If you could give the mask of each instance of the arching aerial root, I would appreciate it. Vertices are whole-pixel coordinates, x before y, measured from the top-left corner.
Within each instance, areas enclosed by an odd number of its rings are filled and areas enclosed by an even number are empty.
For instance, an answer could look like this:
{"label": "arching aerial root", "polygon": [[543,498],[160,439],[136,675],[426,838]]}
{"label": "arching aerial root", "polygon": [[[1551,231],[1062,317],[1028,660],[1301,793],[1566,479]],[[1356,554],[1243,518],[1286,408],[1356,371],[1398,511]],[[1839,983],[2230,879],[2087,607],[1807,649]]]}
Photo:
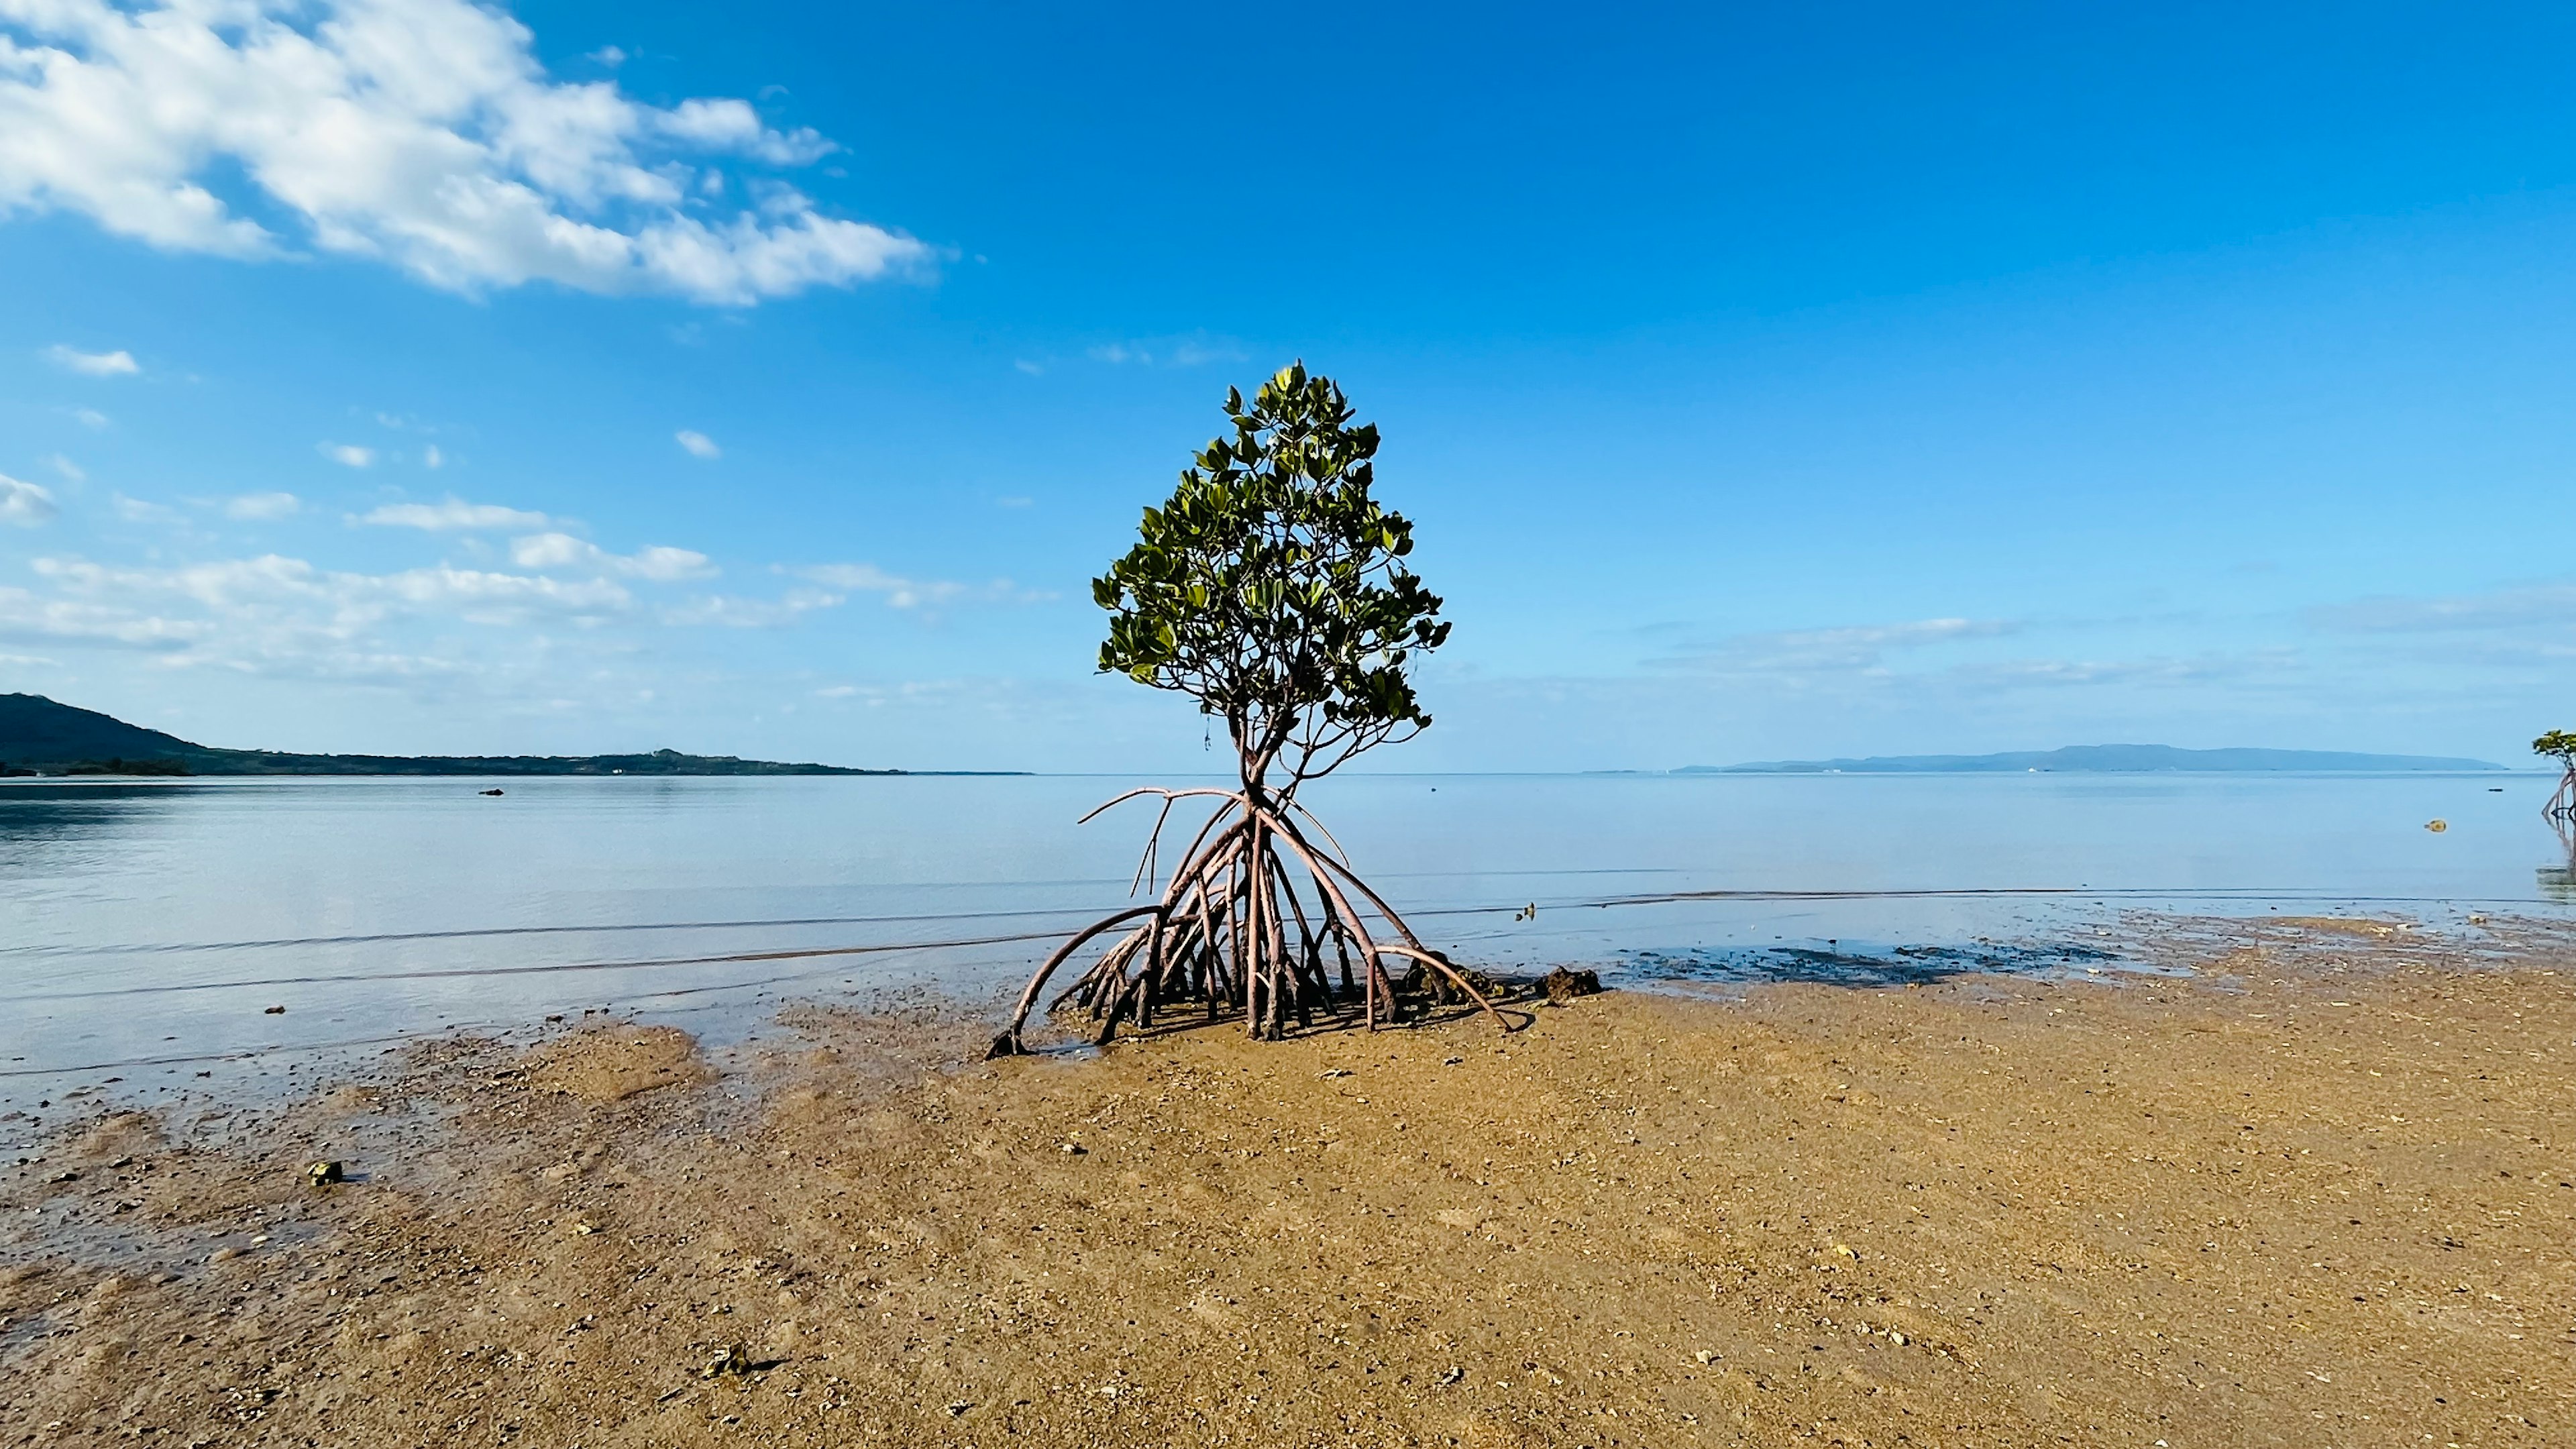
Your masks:
{"label": "arching aerial root", "polygon": [[1294,800],[1247,791],[1146,789],[1120,795],[1091,814],[1139,796],[1161,796],[1164,805],[1137,872],[1138,887],[1152,886],[1161,834],[1177,799],[1211,796],[1224,802],[1197,835],[1154,902],[1115,913],[1073,935],[1040,965],[988,1056],[1024,1053],[1020,1034],[1054,974],[1096,940],[1109,939],[1099,956],[1047,1008],[1076,1007],[1098,1022],[1096,1041],[1106,1044],[1123,1022],[1147,1029],[1174,1011],[1202,1012],[1210,1023],[1240,1014],[1251,1036],[1276,1040],[1323,1017],[1344,1021],[1355,1003],[1367,1027],[1398,1020],[1402,1009],[1390,963],[1406,966],[1407,996],[1426,985],[1434,997],[1471,1002],[1507,1031],[1512,1027],[1492,1002],[1493,982],[1429,949],[1379,894],[1356,875],[1335,848],[1318,847],[1305,831],[1310,827],[1330,846],[1332,837]]}

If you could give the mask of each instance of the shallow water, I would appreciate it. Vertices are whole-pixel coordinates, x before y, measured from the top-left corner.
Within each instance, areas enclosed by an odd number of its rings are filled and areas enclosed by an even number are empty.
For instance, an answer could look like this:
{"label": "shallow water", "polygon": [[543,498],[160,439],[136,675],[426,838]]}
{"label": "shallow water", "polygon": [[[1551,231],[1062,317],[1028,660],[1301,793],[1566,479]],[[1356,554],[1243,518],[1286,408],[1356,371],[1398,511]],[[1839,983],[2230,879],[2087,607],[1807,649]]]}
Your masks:
{"label": "shallow water", "polygon": [[[870,998],[890,988],[935,985],[981,1000],[1016,984],[1069,925],[1121,903],[1153,811],[1134,804],[1083,827],[1078,816],[1134,782],[1090,776],[731,779],[510,779],[494,799],[480,780],[215,780],[165,784],[9,784],[0,798],[0,1114],[120,1077],[119,1092],[311,1072],[335,1053],[461,1027],[509,1027],[593,1008],[679,1019],[720,1036],[750,1029],[782,998]],[[2490,775],[2282,776],[1355,777],[1325,782],[1310,799],[1364,870],[1432,938],[1463,960],[1505,968],[1570,961],[1639,983],[1814,978],[1870,985],[1977,971],[2100,974],[2127,966],[2097,933],[2121,911],[2387,913],[2437,921],[2478,909],[2565,910],[2570,856],[2537,814],[2552,778]]]}

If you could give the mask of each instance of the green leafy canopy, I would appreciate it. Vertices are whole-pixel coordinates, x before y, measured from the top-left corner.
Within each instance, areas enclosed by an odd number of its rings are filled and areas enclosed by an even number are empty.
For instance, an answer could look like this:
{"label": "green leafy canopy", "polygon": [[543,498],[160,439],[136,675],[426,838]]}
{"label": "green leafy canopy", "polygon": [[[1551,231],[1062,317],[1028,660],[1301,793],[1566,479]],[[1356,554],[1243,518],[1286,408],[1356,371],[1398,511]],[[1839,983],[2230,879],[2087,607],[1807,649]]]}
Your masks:
{"label": "green leafy canopy", "polygon": [[2559,759],[2572,769],[2576,769],[2576,733],[2554,730],[2541,735],[2533,743],[2532,748],[2535,754]]}
{"label": "green leafy canopy", "polygon": [[1409,664],[1447,639],[1451,625],[1436,618],[1442,603],[1402,561],[1413,549],[1412,525],[1370,494],[1379,436],[1375,425],[1358,425],[1341,387],[1297,363],[1273,376],[1249,403],[1231,387],[1223,407],[1232,428],[1199,451],[1166,504],[1144,511],[1140,541],[1093,584],[1095,600],[1112,615],[1099,667],[1198,699],[1203,712],[1226,719],[1249,786],[1259,785],[1274,761],[1288,764],[1288,791],[1366,749],[1429,726],[1408,674]]}

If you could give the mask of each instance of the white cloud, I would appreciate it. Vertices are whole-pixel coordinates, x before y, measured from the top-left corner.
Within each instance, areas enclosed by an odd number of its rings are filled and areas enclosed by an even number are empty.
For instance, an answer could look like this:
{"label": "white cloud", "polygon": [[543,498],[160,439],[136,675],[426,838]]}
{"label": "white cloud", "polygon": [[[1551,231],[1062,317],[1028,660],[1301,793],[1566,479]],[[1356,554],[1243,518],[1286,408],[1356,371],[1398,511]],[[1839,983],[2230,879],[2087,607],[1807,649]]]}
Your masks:
{"label": "white cloud", "polygon": [[844,684],[817,689],[813,691],[815,697],[827,699],[841,699],[855,697],[861,692],[858,686]]}
{"label": "white cloud", "polygon": [[118,493],[113,496],[112,505],[118,517],[126,522],[149,523],[174,523],[180,521],[180,515],[175,509],[137,499]]}
{"label": "white cloud", "polygon": [[684,429],[675,433],[675,439],[683,449],[695,456],[704,459],[712,459],[720,456],[721,450],[711,438],[700,432]]}
{"label": "white cloud", "polygon": [[1170,348],[1169,361],[1173,366],[1192,367],[1214,362],[1247,360],[1248,354],[1232,341],[1199,338],[1180,341]]}
{"label": "white cloud", "polygon": [[542,618],[576,619],[617,613],[631,606],[632,596],[619,584],[606,580],[568,581],[439,565],[377,575],[324,571],[303,560],[273,555],[169,567],[116,568],[76,559],[37,558],[31,567],[73,601],[126,610],[157,602],[195,606],[213,615],[206,623],[252,631],[291,628],[349,640],[393,617],[418,615],[452,617],[487,625],[519,624]]}
{"label": "white cloud", "polygon": [[957,603],[1029,603],[1053,597],[1046,593],[1020,589],[1008,579],[997,579],[981,585],[942,580],[924,580],[898,576],[867,562],[814,565],[780,570],[839,591],[881,594],[891,608],[908,609]]}
{"label": "white cloud", "polygon": [[171,620],[146,614],[129,608],[42,598],[23,588],[0,586],[0,638],[34,639],[152,649],[176,649],[207,636],[212,628],[203,622]]}
{"label": "white cloud", "polygon": [[[138,374],[142,369],[129,352],[121,350],[104,353],[85,353],[63,345],[54,345],[45,354],[60,367],[89,376],[102,377]],[[5,136],[0,136],[0,156],[5,156],[8,143]],[[0,66],[5,66],[10,53],[0,48]],[[5,162],[0,160],[0,175],[5,175]],[[5,95],[5,87],[0,87],[0,95]],[[0,46],[5,46],[5,40],[0,40]]]}
{"label": "white cloud", "polygon": [[22,527],[39,526],[53,519],[59,513],[52,494],[41,486],[0,475],[0,524]]}
{"label": "white cloud", "polygon": [[585,58],[607,67],[614,68],[623,64],[629,57],[627,52],[615,45],[608,45],[587,54]]}
{"label": "white cloud", "polygon": [[1246,360],[1247,354],[1239,342],[1201,332],[1171,338],[1119,341],[1089,348],[1086,353],[1092,360],[1112,365],[1134,364],[1151,367],[1195,367],[1214,362]]}
{"label": "white cloud", "polygon": [[[297,559],[268,555],[167,567],[111,567],[79,559],[39,558],[30,567],[50,592],[0,586],[0,642],[20,639],[147,651],[167,667],[210,667],[259,675],[420,686],[454,681],[514,666],[539,679],[557,631],[570,628],[576,637],[633,615],[631,595],[613,580],[568,581],[443,566],[376,575],[327,571]],[[459,634],[466,625],[493,632]]]}
{"label": "white cloud", "polygon": [[616,571],[657,582],[712,577],[718,572],[705,555],[690,550],[667,546],[650,546],[622,559],[612,555],[607,558]]}
{"label": "white cloud", "polygon": [[2427,598],[2379,597],[2311,610],[2309,621],[2322,628],[2342,632],[2380,633],[2443,632],[2576,624],[2576,584],[2556,583],[2517,586],[2473,594]]}
{"label": "white cloud", "polygon": [[84,407],[71,410],[70,416],[92,430],[104,430],[110,423],[110,419],[104,414],[94,409]]}
{"label": "white cloud", "polygon": [[406,527],[435,532],[461,531],[466,532],[510,531],[545,528],[551,521],[545,514],[488,504],[472,504],[452,496],[437,504],[385,504],[353,519],[358,523],[381,526]]}
{"label": "white cloud", "polygon": [[916,581],[891,574],[871,563],[815,565],[793,571],[799,576],[840,590],[883,594],[889,606],[901,609],[912,608],[924,602],[942,602],[961,591],[964,586],[940,581]]}
{"label": "white cloud", "polygon": [[789,625],[808,612],[837,606],[845,601],[841,594],[812,589],[792,589],[778,600],[762,600],[731,596],[707,596],[661,611],[661,620],[669,625],[750,628],[769,628]]}
{"label": "white cloud", "polygon": [[365,446],[327,443],[317,444],[320,453],[333,461],[349,467],[363,469],[372,465],[376,456],[374,450]]}
{"label": "white cloud", "polygon": [[2003,621],[1940,618],[1901,623],[1748,633],[1725,638],[1656,663],[1722,673],[1793,673],[1879,669],[1889,653],[1967,640],[1996,637],[2016,632],[2016,625]]}
{"label": "white cloud", "polygon": [[74,461],[59,452],[49,456],[45,461],[67,480],[75,483],[85,481],[87,474]]}
{"label": "white cloud", "polygon": [[442,467],[445,460],[441,449],[435,444],[425,446],[422,456],[423,467],[434,470]]}
{"label": "white cloud", "polygon": [[[541,280],[603,294],[658,292],[725,306],[919,270],[933,259],[924,244],[876,226],[826,216],[802,193],[774,184],[757,208],[726,213],[692,200],[698,155],[721,154],[776,167],[806,164],[834,149],[814,132],[773,130],[741,99],[694,99],[666,109],[629,99],[614,82],[552,82],[533,54],[534,35],[513,17],[466,0],[179,0],[125,7],[106,0],[0,0],[0,210],[78,212],[109,231],[168,249],[250,258],[280,256],[299,246],[384,261],[431,285],[469,293]],[[256,211],[293,217],[296,235],[277,235],[212,189],[237,176],[260,194]]]}
{"label": "white cloud", "polygon": [[576,569],[639,578],[658,583],[710,577],[716,573],[706,555],[690,550],[664,546],[647,547],[630,556],[615,555],[587,541],[559,532],[551,532],[515,539],[511,546],[512,563],[521,568],[541,571]]}
{"label": "white cloud", "polygon": [[240,495],[223,502],[223,511],[227,517],[239,520],[264,521],[283,518],[300,511],[301,503],[295,494],[280,491]]}
{"label": "white cloud", "polygon": [[[600,693],[611,679],[646,685],[635,667],[669,656],[655,638],[680,629],[785,629],[847,601],[844,592],[792,581],[776,596],[639,597],[636,590],[714,572],[701,555],[672,547],[612,555],[568,534],[542,533],[511,539],[508,564],[441,564],[376,573],[333,569],[281,554],[145,563],[54,555],[28,560],[26,588],[0,582],[0,649],[27,648],[82,663],[76,651],[127,650],[159,669],[205,669],[256,676],[399,688],[425,700],[477,694],[527,707]],[[119,513],[184,524],[181,513],[119,497]],[[207,540],[179,531],[158,536],[155,550]]]}

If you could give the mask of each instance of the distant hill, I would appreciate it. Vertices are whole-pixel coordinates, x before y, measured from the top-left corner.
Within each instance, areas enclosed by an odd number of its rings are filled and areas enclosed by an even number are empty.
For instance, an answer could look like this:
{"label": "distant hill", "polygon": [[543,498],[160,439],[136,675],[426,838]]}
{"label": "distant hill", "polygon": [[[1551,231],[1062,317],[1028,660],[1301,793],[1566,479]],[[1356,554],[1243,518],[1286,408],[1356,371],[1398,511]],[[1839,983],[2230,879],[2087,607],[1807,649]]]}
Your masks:
{"label": "distant hill", "polygon": [[2223,772],[2342,771],[2371,772],[2499,771],[2507,767],[2475,759],[2300,750],[2237,748],[2196,750],[2157,745],[2114,744],[1980,755],[1931,755],[1750,763],[1728,766],[1691,766],[1672,772],[1678,774],[1766,773],[1770,774],[1817,773],[2153,772],[2158,771]]}
{"label": "distant hill", "polygon": [[519,756],[425,757],[303,754],[208,747],[36,695],[0,694],[0,771],[10,774],[235,775],[814,775],[901,775],[901,770],[871,770],[690,755],[666,749],[644,754],[575,757]]}

